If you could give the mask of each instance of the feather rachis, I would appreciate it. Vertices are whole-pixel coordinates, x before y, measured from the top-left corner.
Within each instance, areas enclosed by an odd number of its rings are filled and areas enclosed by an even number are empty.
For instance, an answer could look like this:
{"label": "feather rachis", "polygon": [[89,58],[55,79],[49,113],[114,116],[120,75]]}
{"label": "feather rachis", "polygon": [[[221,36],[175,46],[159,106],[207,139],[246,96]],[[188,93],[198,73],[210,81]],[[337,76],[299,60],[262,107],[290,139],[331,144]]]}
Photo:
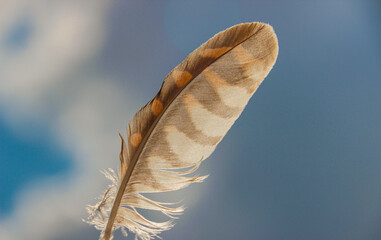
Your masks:
{"label": "feather rachis", "polygon": [[[139,214],[135,208],[142,208],[160,211],[169,216],[177,215],[183,211],[183,207],[168,207],[164,204],[143,197],[140,193],[149,192],[160,192],[177,190],[185,187],[194,182],[202,182],[206,177],[186,176],[195,171],[203,160],[209,156],[238,117],[252,95],[269,72],[274,64],[278,53],[277,39],[271,27],[261,23],[239,24],[216,35],[193,52],[166,77],[158,94],[135,115],[129,126],[126,144],[121,136],[122,145],[120,157],[121,161],[121,170],[118,177],[112,176],[113,184],[103,198],[103,206],[106,210],[100,210],[99,204],[93,211],[106,212],[110,214],[106,219],[92,218],[89,222],[104,230],[101,239],[110,239],[115,228],[126,227],[142,239],[151,239],[161,232],[172,227],[172,222],[157,223],[149,221]],[[183,169],[190,168],[186,171],[172,171],[169,169]]]}

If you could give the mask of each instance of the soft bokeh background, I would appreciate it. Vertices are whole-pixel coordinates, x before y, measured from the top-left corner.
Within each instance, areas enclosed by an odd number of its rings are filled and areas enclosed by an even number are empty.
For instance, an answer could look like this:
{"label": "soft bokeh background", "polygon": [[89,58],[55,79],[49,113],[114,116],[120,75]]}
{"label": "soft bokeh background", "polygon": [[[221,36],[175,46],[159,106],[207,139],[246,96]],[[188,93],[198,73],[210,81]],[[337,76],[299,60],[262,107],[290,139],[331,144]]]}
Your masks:
{"label": "soft bokeh background", "polygon": [[368,240],[381,239],[381,4],[378,0],[322,0],[318,1],[232,0],[64,0],[2,0],[0,4],[0,240],[62,240],[97,239],[98,232],[81,221],[86,215],[84,208],[108,183],[98,170],[110,167],[117,168],[119,147],[118,130],[123,131],[132,115],[156,94],[166,74],[195,48],[219,31],[241,22],[260,21],[272,24],[279,38],[280,50],[277,63],[241,116],[214,153],[199,172],[212,174],[205,183],[195,185],[181,192],[188,208],[173,230],[163,233],[163,239],[214,239],[319,240],[323,239]]}

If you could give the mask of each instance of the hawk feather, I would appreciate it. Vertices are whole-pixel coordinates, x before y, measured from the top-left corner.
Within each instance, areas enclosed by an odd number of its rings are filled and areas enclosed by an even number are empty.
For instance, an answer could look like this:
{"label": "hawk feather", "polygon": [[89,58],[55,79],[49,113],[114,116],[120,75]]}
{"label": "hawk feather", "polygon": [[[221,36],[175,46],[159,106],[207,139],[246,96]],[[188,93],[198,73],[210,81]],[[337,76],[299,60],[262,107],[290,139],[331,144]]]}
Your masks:
{"label": "hawk feather", "polygon": [[[202,161],[210,155],[238,117],[260,84],[270,71],[275,63],[278,53],[278,42],[272,27],[266,24],[256,22],[239,24],[217,34],[187,56],[185,60],[168,74],[156,96],[135,114],[129,125],[126,142],[121,135],[120,169],[119,174],[108,168],[104,173],[113,182],[101,197],[99,203],[87,208],[89,215],[87,222],[102,231],[100,239],[112,239],[113,231],[119,228],[127,235],[127,230],[135,234],[138,239],[147,240],[157,237],[162,231],[170,229],[173,225],[173,218],[182,213],[184,209],[173,204],[154,201],[141,194],[179,190],[195,182],[202,182],[206,177],[192,176]],[[136,209],[146,209],[160,211],[171,219],[163,223],[152,221],[141,215]]]}

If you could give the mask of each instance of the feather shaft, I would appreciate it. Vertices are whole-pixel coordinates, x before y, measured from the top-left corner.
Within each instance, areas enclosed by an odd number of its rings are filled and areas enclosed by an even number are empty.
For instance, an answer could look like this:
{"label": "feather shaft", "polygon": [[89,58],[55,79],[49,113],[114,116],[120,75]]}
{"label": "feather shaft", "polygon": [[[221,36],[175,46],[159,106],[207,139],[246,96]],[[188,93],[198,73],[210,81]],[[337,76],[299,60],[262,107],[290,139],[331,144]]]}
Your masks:
{"label": "feather shaft", "polygon": [[106,227],[104,235],[104,240],[109,240],[111,236],[112,232],[112,228],[123,196],[124,192],[129,181],[138,159],[145,145],[146,141],[149,137],[150,136],[152,131],[156,125],[160,118],[160,117],[164,111],[159,114],[159,116],[152,125],[149,131],[144,137],[142,140],[143,144],[140,144],[133,157],[131,160],[126,172],[121,183],[119,188],[112,208],[110,214]]}

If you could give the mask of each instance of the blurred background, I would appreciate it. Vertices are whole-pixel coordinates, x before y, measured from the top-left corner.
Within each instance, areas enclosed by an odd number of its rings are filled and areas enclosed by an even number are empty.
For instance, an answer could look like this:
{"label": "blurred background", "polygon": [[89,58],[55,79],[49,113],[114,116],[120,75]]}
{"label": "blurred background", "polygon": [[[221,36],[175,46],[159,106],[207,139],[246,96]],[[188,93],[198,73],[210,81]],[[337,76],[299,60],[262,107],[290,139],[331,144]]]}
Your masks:
{"label": "blurred background", "polygon": [[[60,240],[98,239],[98,232],[80,220],[87,217],[85,206],[101,193],[108,183],[99,171],[108,167],[117,168],[120,143],[116,131],[123,131],[135,112],[156,94],[165,76],[194,49],[218,32],[238,23],[259,21],[271,24],[278,36],[280,48],[278,61],[241,116],[210,158],[201,166],[200,174],[211,174],[206,182],[181,191],[180,197],[188,208],[173,229],[160,235],[165,239],[187,239],[330,240],[381,240],[381,2],[377,0],[322,0],[318,1],[234,0],[65,0],[2,0],[0,4],[0,240]],[[122,239],[119,233],[115,239]]]}

